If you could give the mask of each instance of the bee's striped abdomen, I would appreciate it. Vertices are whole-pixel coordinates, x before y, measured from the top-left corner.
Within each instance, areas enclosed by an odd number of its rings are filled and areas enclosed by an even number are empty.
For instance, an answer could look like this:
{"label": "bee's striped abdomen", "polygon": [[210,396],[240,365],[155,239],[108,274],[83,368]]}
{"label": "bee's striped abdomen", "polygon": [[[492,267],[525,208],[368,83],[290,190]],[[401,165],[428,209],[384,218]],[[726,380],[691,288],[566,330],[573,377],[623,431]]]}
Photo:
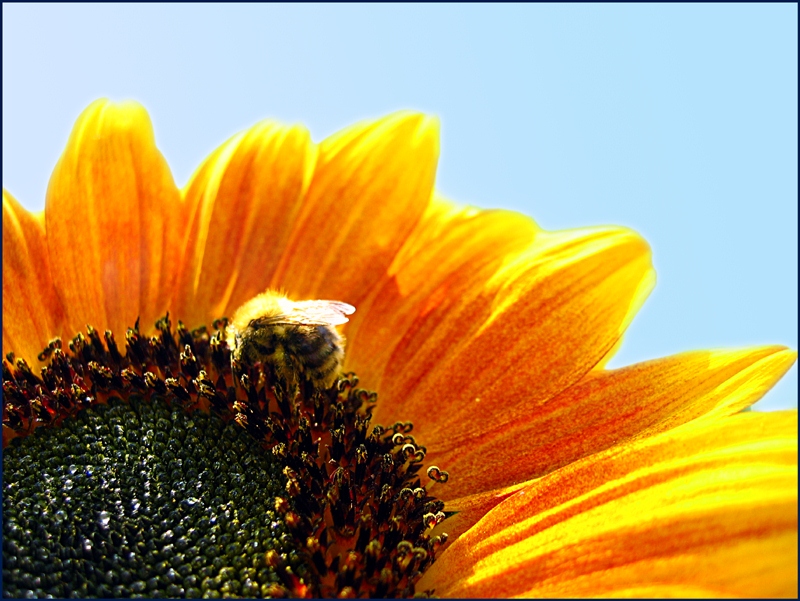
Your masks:
{"label": "bee's striped abdomen", "polygon": [[343,339],[333,327],[325,326],[272,324],[264,326],[252,324],[242,335],[239,347],[233,357],[251,366],[259,361],[267,367],[271,366],[276,376],[287,381],[297,381],[301,375],[319,387],[329,387],[338,374],[344,354],[343,347]]}
{"label": "bee's striped abdomen", "polygon": [[316,384],[321,383],[328,384],[338,372],[343,356],[342,339],[336,330],[328,326],[298,326],[294,332],[287,333],[285,344],[286,350],[296,362],[299,369],[307,378]]}

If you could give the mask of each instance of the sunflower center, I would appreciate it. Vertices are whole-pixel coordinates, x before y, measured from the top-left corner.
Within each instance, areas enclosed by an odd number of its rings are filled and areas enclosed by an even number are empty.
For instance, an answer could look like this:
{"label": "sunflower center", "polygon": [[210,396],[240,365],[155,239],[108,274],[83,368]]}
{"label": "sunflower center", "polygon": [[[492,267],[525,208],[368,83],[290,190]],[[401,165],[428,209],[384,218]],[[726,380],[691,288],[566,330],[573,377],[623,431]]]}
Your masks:
{"label": "sunflower center", "polygon": [[444,518],[443,503],[427,492],[433,483],[446,481],[447,474],[435,466],[428,467],[425,486],[420,477],[426,450],[413,439],[410,423],[398,422],[387,428],[369,423],[377,395],[358,386],[358,377],[347,373],[325,391],[305,381],[289,386],[260,363],[246,369],[235,382],[224,334],[226,319],[190,332],[180,321],[174,333],[168,315],[157,322],[158,336],[142,337],[137,324],[126,332],[126,351],[121,353],[110,331],[101,336],[91,327],[71,340],[66,349],[55,339],[39,357],[48,364],[36,376],[24,360],[8,355],[3,370],[3,424],[18,434],[4,454],[4,589],[15,596],[118,596],[371,597],[415,595],[415,585],[447,537],[431,533]]}

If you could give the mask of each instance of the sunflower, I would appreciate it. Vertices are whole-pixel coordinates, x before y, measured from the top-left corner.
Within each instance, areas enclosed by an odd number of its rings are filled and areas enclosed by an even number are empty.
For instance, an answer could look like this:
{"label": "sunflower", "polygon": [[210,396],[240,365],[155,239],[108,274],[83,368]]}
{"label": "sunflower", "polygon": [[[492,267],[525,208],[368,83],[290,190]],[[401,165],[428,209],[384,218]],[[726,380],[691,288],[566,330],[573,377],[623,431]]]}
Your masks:
{"label": "sunflower", "polygon": [[[4,512],[4,588],[19,595],[342,596],[434,594],[447,597],[578,596],[797,596],[797,411],[745,412],[793,365],[797,354],[781,346],[692,352],[613,370],[604,367],[655,281],[648,245],[631,230],[609,227],[547,232],[521,214],[459,206],[433,191],[438,149],[437,121],[409,112],[357,124],[315,145],[304,128],[266,121],[228,140],[202,164],[183,190],[177,189],[142,106],[97,101],[81,114],[51,178],[44,213],[31,214],[3,191]],[[281,289],[292,299],[336,299],[358,308],[343,331],[347,338],[344,374],[330,390],[284,386],[259,364],[234,383],[223,329],[236,308],[267,289]],[[146,479],[135,499],[124,491],[138,474]]]}

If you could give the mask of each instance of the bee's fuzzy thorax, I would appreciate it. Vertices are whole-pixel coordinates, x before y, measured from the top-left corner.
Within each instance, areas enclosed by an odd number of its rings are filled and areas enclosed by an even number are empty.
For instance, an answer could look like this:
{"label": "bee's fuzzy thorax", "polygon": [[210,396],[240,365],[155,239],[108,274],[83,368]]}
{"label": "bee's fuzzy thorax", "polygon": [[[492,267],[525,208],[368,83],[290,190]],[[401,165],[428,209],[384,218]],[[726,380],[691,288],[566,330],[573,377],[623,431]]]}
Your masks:
{"label": "bee's fuzzy thorax", "polygon": [[252,320],[262,317],[273,317],[291,312],[292,303],[285,295],[269,290],[267,290],[246,302],[235,311],[232,318],[231,323],[237,330],[242,330],[248,326]]}

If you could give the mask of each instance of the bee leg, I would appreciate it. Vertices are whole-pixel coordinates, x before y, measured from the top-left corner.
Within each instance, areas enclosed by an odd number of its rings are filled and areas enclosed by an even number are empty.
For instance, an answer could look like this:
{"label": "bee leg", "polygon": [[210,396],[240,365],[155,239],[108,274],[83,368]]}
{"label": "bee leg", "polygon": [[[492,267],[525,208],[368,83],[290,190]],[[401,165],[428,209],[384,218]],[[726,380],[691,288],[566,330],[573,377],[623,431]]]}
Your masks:
{"label": "bee leg", "polygon": [[233,384],[236,389],[241,383],[241,378],[245,371],[241,363],[236,360],[232,358],[231,361],[231,368]]}
{"label": "bee leg", "polygon": [[316,384],[304,376],[301,381],[301,393],[304,399],[308,399],[312,398],[317,389]]}
{"label": "bee leg", "polygon": [[286,419],[291,418],[293,413],[290,399],[294,397],[294,392],[291,387],[291,384],[283,378],[276,377],[273,388],[280,412]]}

